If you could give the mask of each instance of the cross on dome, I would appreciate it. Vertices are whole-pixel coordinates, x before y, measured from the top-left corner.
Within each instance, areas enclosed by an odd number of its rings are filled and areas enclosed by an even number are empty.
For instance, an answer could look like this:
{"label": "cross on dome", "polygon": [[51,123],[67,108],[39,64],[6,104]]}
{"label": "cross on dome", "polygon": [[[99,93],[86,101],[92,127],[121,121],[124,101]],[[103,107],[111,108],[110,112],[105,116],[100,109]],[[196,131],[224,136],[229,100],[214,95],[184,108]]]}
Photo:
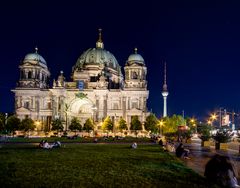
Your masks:
{"label": "cross on dome", "polygon": [[102,39],[102,29],[100,28],[98,29],[99,33],[99,37],[97,42],[96,43],[96,48],[101,49],[105,48],[104,47],[104,45]]}
{"label": "cross on dome", "polygon": [[137,54],[138,49],[135,47],[134,50],[135,54]]}
{"label": "cross on dome", "polygon": [[38,47],[36,45],[35,49],[35,53],[38,53]]}

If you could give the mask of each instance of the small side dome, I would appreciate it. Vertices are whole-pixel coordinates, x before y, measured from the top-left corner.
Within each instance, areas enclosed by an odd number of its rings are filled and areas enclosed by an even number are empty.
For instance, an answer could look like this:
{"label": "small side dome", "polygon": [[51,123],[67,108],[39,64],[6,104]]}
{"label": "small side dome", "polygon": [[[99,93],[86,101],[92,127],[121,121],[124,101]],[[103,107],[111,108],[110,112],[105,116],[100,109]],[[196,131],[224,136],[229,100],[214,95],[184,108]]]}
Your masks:
{"label": "small side dome", "polygon": [[43,64],[47,65],[47,64],[44,58],[39,54],[38,53],[38,48],[35,48],[36,52],[35,50],[35,53],[30,53],[25,56],[24,61],[24,62],[27,61],[37,61]]}
{"label": "small side dome", "polygon": [[130,62],[143,63],[144,65],[144,60],[142,56],[141,55],[137,53],[137,48],[133,49],[135,50],[135,53],[130,55],[128,58],[128,62]]}

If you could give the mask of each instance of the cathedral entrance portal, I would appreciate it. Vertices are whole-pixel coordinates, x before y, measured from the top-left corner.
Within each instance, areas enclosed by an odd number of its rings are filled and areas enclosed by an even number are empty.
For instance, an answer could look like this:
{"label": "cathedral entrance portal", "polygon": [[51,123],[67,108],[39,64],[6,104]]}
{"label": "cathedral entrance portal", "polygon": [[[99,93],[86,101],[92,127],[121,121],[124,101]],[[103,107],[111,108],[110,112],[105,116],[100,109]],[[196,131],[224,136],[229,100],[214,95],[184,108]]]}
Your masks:
{"label": "cathedral entrance portal", "polygon": [[70,115],[71,119],[74,117],[78,118],[80,120],[81,124],[84,124],[87,119],[90,118],[94,119],[94,105],[92,101],[87,98],[82,98],[84,99],[78,98],[76,99],[74,99],[70,104],[69,117]]}

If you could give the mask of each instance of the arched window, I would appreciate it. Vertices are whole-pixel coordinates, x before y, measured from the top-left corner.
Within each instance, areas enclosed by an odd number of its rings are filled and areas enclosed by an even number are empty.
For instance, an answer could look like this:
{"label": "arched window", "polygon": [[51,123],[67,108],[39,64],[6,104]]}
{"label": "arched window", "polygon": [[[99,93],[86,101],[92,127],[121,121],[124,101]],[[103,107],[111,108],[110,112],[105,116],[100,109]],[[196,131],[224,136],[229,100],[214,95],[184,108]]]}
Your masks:
{"label": "arched window", "polygon": [[137,101],[133,101],[132,104],[132,109],[135,108],[137,109],[138,107],[138,102]]}
{"label": "arched window", "polygon": [[29,71],[28,74],[28,78],[32,78],[32,71]]}
{"label": "arched window", "polygon": [[24,108],[29,109],[30,105],[29,107],[29,101],[26,101],[24,104]]}
{"label": "arched window", "polygon": [[132,72],[132,79],[137,79],[138,77],[136,72],[134,72],[136,71]]}

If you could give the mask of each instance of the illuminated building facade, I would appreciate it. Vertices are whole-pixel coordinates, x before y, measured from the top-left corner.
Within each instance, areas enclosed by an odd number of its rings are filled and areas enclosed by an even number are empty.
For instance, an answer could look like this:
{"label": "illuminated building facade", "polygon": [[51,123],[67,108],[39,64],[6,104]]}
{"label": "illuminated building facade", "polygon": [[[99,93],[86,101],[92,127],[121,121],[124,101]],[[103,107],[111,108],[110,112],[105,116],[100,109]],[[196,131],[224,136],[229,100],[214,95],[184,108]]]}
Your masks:
{"label": "illuminated building facade", "polygon": [[147,70],[143,57],[139,54],[136,48],[134,53],[129,56],[124,67],[125,79],[122,73],[118,62],[112,53],[104,49],[101,30],[99,30],[99,37],[95,48],[90,48],[82,53],[75,64],[72,68],[72,81],[66,81],[62,71],[55,81],[54,79],[50,88],[50,74],[45,59],[38,53],[38,49],[33,53],[27,54],[19,66],[20,72],[20,78],[15,89],[13,91],[15,95],[15,113],[21,119],[28,117],[41,122],[38,130],[49,129],[52,120],[58,118],[64,122],[66,130],[72,118],[77,117],[83,125],[87,119],[91,118],[98,124],[107,116],[111,117],[114,122],[118,121],[121,116],[127,121],[129,127],[132,116],[138,115],[140,121],[144,122],[148,113],[146,105],[149,93],[147,89],[147,82],[146,78]]}

